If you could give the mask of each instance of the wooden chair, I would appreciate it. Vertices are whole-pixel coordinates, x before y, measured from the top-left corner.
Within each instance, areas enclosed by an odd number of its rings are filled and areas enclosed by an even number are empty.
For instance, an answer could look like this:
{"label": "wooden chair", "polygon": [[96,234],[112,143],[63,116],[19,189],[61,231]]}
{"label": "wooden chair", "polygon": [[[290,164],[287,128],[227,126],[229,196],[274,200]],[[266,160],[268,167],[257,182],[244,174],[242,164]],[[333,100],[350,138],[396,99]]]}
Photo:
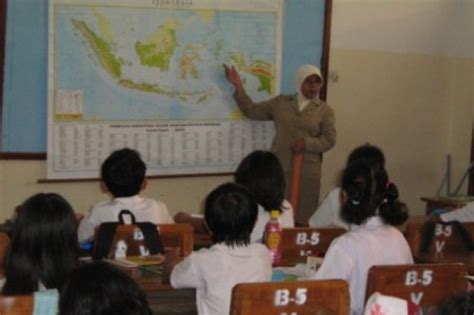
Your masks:
{"label": "wooden chair", "polygon": [[168,248],[176,247],[180,249],[179,256],[187,256],[192,252],[194,244],[193,229],[193,225],[185,223],[180,224],[158,224],[157,226],[159,230],[161,239],[165,249]]}
{"label": "wooden chair", "polygon": [[[437,223],[435,225],[433,234],[433,238],[426,253],[422,253],[420,252],[423,240],[423,230],[426,222],[410,222],[406,224],[405,236],[411,249],[413,255],[416,261],[420,254],[426,255],[434,257],[437,256],[454,254],[457,255],[465,253],[469,254],[469,249],[465,247],[465,244],[460,235],[453,225],[448,225]],[[465,223],[461,224],[473,240],[474,238],[474,223]]]}
{"label": "wooden chair", "polygon": [[332,241],[337,237],[347,232],[341,228],[319,228],[299,227],[297,228],[284,228],[283,230],[280,248],[282,255],[280,263],[277,265],[284,266],[293,266],[299,263],[306,263],[307,255],[314,255],[318,254],[323,255],[327,250]]}
{"label": "wooden chair", "polygon": [[34,302],[33,295],[19,295],[15,296],[0,296],[0,314],[5,315],[29,315],[33,314]]}
{"label": "wooden chair", "polygon": [[4,275],[5,270],[4,269],[4,261],[6,254],[10,241],[8,234],[1,232],[0,233],[0,275]]}
{"label": "wooden chair", "polygon": [[[103,232],[108,232],[101,236],[101,232],[105,225],[110,223],[104,223],[97,227],[95,233],[94,249],[92,257],[95,259],[100,258],[109,258],[113,259],[119,257],[140,256],[144,256],[147,248],[150,254],[157,254],[161,252],[164,253],[164,246],[159,243],[160,238],[157,243],[153,243],[156,248],[152,249],[151,246],[147,246],[144,235],[138,226],[133,224],[119,224],[113,229],[108,229],[109,225]],[[109,238],[108,233],[113,233],[110,243],[108,245]],[[153,230],[155,227],[152,223],[150,227]]]}
{"label": "wooden chair", "polygon": [[[189,224],[157,224],[156,226],[160,235],[160,239],[165,250],[172,250],[176,249],[176,254],[179,256],[185,256],[191,253],[193,248],[193,227]],[[115,235],[113,238],[108,256],[112,258],[114,257],[114,253],[119,246],[118,242],[122,240],[127,244],[126,253],[127,256],[137,256],[141,255],[139,247],[141,245],[145,245],[144,240],[140,241],[136,241],[135,233],[138,228],[135,225],[126,224],[122,225],[118,225],[115,230]],[[96,237],[96,242],[95,247],[98,246]],[[98,231],[96,227],[96,236]]]}
{"label": "wooden chair", "polygon": [[369,269],[366,296],[366,300],[375,292],[401,298],[419,305],[423,308],[437,305],[452,296],[466,292],[468,287],[467,270],[465,265],[457,263],[449,264],[422,264],[374,266]]}
{"label": "wooden chair", "polygon": [[349,314],[350,309],[348,283],[342,280],[316,280],[312,281],[282,282],[269,282],[238,284],[233,288],[230,315],[274,315],[289,314],[308,315],[321,314],[344,315]]}

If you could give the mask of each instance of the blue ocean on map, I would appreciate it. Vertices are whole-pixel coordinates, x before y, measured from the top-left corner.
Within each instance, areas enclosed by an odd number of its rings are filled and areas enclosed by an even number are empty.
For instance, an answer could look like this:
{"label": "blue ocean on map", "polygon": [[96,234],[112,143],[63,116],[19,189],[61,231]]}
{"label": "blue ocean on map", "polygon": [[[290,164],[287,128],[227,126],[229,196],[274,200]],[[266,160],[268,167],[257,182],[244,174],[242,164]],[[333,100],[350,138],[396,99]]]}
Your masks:
{"label": "blue ocean on map", "polygon": [[83,121],[178,120],[219,120],[242,119],[232,97],[233,89],[224,76],[223,63],[236,65],[244,81],[248,93],[256,101],[266,100],[275,94],[275,76],[277,65],[276,14],[262,12],[171,10],[148,8],[123,8],[88,6],[57,5],[55,9],[54,66],[54,90],[81,90],[84,96]]}

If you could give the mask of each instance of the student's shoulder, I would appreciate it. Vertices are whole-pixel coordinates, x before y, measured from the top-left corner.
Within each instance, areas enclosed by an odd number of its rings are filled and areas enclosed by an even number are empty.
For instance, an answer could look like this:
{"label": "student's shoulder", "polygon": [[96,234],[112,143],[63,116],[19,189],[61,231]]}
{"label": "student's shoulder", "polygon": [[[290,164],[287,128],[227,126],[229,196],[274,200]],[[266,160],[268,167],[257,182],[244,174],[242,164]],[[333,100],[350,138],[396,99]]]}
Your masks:
{"label": "student's shoulder", "polygon": [[365,244],[365,237],[363,234],[359,233],[356,231],[349,231],[337,237],[332,241],[331,246],[334,245],[334,246],[342,248],[347,249],[355,248],[363,244]]}
{"label": "student's shoulder", "polygon": [[113,201],[109,200],[105,201],[98,202],[96,203],[92,206],[90,211],[94,213],[94,212],[98,212],[106,210],[108,210],[113,207]]}
{"label": "student's shoulder", "polygon": [[330,191],[327,196],[331,198],[339,198],[341,193],[341,189],[340,187],[336,187]]}
{"label": "student's shoulder", "polygon": [[165,203],[159,200],[150,198],[140,197],[143,203],[146,203],[150,205],[148,206],[153,206],[159,209],[167,210],[167,207]]}
{"label": "student's shoulder", "polygon": [[263,244],[259,243],[251,243],[247,248],[249,252],[253,253],[256,255],[261,255],[265,256],[270,255],[268,248]]}

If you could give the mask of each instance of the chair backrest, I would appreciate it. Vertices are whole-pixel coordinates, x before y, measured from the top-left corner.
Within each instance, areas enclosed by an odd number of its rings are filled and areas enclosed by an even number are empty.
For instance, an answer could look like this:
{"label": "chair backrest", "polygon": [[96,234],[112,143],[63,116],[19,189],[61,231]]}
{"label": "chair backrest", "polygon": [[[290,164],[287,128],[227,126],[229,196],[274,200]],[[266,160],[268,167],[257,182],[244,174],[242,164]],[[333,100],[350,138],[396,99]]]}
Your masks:
{"label": "chair backrest", "polygon": [[350,306],[348,283],[342,280],[314,280],[312,281],[282,282],[273,282],[251,283],[239,284],[234,287],[232,292],[231,315],[276,315],[287,314],[310,315],[318,314],[345,315],[349,314]]}
{"label": "chair backrest", "polygon": [[29,315],[33,314],[34,300],[33,295],[18,295],[14,296],[0,296],[0,314],[5,315]]}
{"label": "chair backrest", "polygon": [[[466,244],[461,235],[454,225],[449,225],[436,223],[432,229],[432,239],[426,252],[426,254],[433,255],[439,255],[444,254],[465,252],[468,253],[470,249],[466,248]],[[425,238],[429,235],[423,235],[423,230],[427,231],[428,226],[426,222],[408,222],[406,226],[405,236],[410,247],[413,255],[416,258],[420,252],[422,246]],[[470,238],[474,240],[474,223],[463,223],[462,226]]]}
{"label": "chair backrest", "polygon": [[159,230],[162,243],[165,248],[180,248],[180,256],[187,256],[192,252],[194,244],[193,229],[193,225],[186,223],[179,224],[158,224],[157,226]]}
{"label": "chair backrest", "polygon": [[369,269],[366,296],[366,300],[375,292],[380,292],[381,294],[393,296],[408,300],[423,307],[428,307],[437,305],[452,296],[464,293],[468,289],[467,270],[465,265],[458,263],[450,263],[448,264],[410,264],[406,265],[374,266]]}
{"label": "chair backrest", "polygon": [[142,222],[135,224],[118,224],[114,222],[107,222],[101,224],[96,231],[93,255],[93,259],[108,258],[115,258],[135,256],[146,256],[152,254],[164,253],[164,248],[154,224],[147,222]]}
{"label": "chair backrest", "polygon": [[323,255],[327,250],[333,239],[347,232],[341,228],[320,228],[298,227],[296,228],[284,228],[282,234],[282,239],[280,245],[281,257],[280,266],[293,266],[299,263],[306,263],[307,257],[309,255],[316,255],[318,254]]}
{"label": "chair backrest", "polygon": [[4,262],[6,254],[10,241],[8,234],[1,232],[0,233],[0,275],[4,275],[5,273],[4,267]]}

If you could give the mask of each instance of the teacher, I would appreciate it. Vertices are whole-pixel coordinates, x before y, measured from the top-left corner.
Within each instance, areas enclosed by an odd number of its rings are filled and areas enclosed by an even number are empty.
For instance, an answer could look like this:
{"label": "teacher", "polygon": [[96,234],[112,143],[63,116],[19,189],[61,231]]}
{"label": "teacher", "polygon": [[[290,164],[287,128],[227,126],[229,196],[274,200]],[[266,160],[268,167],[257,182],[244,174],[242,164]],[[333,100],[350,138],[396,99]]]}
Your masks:
{"label": "teacher", "polygon": [[309,218],[317,208],[319,200],[322,154],[332,148],[335,144],[336,139],[335,118],[333,110],[323,101],[319,97],[319,93],[324,82],[320,70],[312,65],[303,65],[297,70],[295,78],[296,95],[280,95],[268,100],[255,104],[245,91],[239,74],[235,68],[224,65],[226,79],[236,88],[233,96],[242,113],[248,118],[254,120],[274,120],[275,134],[271,149],[279,158],[285,173],[286,185],[286,198],[289,199],[291,189],[292,159],[294,153],[302,152],[304,157],[302,163],[299,200],[295,218],[296,223],[307,225]]}

